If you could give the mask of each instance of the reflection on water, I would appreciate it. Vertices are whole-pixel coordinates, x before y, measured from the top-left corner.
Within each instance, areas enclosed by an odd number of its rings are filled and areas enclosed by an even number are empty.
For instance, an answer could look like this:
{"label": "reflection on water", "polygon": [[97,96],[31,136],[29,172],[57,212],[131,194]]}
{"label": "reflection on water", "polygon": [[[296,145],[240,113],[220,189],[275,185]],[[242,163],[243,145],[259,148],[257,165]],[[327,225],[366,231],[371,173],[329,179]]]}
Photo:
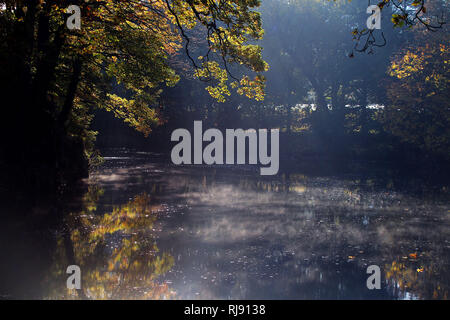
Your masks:
{"label": "reflection on water", "polygon": [[[415,194],[397,190],[393,180],[357,176],[337,177],[311,177],[298,173],[287,173],[274,177],[262,177],[251,168],[223,167],[175,167],[149,153],[116,152],[106,159],[104,166],[92,174],[87,192],[75,207],[64,203],[63,223],[38,232],[50,235],[36,237],[36,230],[27,234],[33,234],[33,241],[26,241],[27,235],[16,242],[2,237],[1,241],[9,241],[9,251],[21,252],[30,247],[37,253],[14,256],[7,266],[37,255],[45,262],[38,264],[40,272],[27,270],[35,281],[18,281],[16,287],[6,280],[0,287],[1,296],[13,298],[30,295],[37,298],[144,299],[343,299],[351,298],[416,299],[447,299],[450,286],[449,269],[450,251],[448,190],[439,194]],[[66,267],[71,264],[80,265],[82,273],[82,291],[65,289]],[[380,265],[382,272],[382,290],[368,290],[366,286],[366,267],[372,264]],[[35,244],[36,238],[47,239],[46,246]]]}
{"label": "reflection on water", "polygon": [[[57,237],[57,249],[55,250],[54,263],[49,274],[47,288],[52,288],[49,292],[49,298],[68,298],[77,297],[93,299],[114,299],[127,298],[150,299],[170,298],[173,294],[166,284],[158,284],[155,279],[169,270],[173,265],[173,257],[165,253],[160,254],[157,246],[152,235],[156,218],[156,212],[160,209],[158,205],[151,205],[151,198],[145,193],[139,194],[125,204],[114,206],[110,213],[96,214],[96,203],[103,193],[101,189],[91,187],[83,199],[83,211],[75,213],[71,213],[66,217],[68,230],[62,235]],[[82,271],[82,291],[70,290],[66,288],[65,280],[67,276],[65,272],[66,267],[73,264],[78,265]]]}

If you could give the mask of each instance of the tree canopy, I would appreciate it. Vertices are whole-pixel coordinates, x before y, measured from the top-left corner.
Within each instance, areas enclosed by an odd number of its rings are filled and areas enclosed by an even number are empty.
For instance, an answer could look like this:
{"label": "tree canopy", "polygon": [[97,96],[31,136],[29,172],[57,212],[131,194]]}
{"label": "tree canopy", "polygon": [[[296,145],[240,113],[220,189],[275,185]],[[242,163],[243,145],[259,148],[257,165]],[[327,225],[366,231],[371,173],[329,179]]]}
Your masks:
{"label": "tree canopy", "polygon": [[[357,122],[351,130],[361,130],[367,133],[372,129],[368,119],[373,119],[365,107],[370,103],[388,103],[393,96],[386,93],[379,82],[384,76],[389,56],[395,52],[406,54],[405,44],[420,27],[429,31],[437,31],[446,25],[439,15],[449,7],[445,2],[416,0],[383,0],[375,3],[394,26],[403,27],[400,34],[387,27],[382,30],[358,29],[368,18],[365,6],[345,0],[320,0],[268,1],[264,3],[264,22],[259,0],[152,0],[148,1],[96,0],[77,1],[9,0],[0,2],[0,92],[5,101],[4,118],[9,120],[2,128],[5,164],[19,167],[17,158],[32,159],[37,162],[21,171],[38,181],[37,173],[47,177],[50,171],[53,180],[66,180],[54,172],[87,173],[88,161],[95,163],[98,158],[93,144],[97,133],[89,127],[95,113],[103,109],[146,136],[157,126],[167,121],[167,111],[173,115],[173,106],[178,104],[180,118],[186,117],[184,104],[197,105],[204,103],[199,85],[192,85],[191,80],[205,80],[207,93],[214,100],[208,100],[207,114],[218,112],[224,123],[233,122],[238,110],[247,105],[247,119],[263,119],[263,113],[279,120],[275,114],[285,113],[287,131],[292,129],[291,123],[296,122],[297,130],[314,123],[313,132],[327,132],[332,136],[346,131],[350,122]],[[355,41],[357,51],[373,52],[374,38],[380,34],[391,42],[388,49],[366,60],[355,58],[351,36]],[[71,30],[65,24],[71,13],[66,10],[71,5],[78,5],[81,11],[81,28]],[[178,100],[181,85],[188,85],[193,90],[187,100]],[[310,110],[297,108],[303,103],[315,104]],[[395,131],[395,125],[387,121],[384,128]],[[416,76],[434,76],[418,69]],[[391,105],[401,105],[399,94]],[[392,72],[401,74],[401,67],[393,67]],[[263,22],[269,36],[264,39]],[[311,121],[307,124],[302,120],[310,115]],[[423,60],[413,59],[417,67]],[[15,133],[16,139],[9,139],[10,133]],[[222,108],[215,103],[226,102]],[[233,88],[239,95],[232,96]],[[350,113],[349,105],[356,106]],[[405,82],[414,77],[404,77]],[[441,90],[447,89],[440,82]],[[267,96],[265,104],[260,103]]]}

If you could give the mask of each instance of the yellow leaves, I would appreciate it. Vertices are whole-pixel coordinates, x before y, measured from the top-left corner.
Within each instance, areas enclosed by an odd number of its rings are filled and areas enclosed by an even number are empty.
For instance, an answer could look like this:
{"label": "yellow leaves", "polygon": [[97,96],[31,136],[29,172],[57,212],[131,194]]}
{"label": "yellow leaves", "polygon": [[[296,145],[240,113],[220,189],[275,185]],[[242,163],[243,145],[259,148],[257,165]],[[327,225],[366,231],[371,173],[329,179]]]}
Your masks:
{"label": "yellow leaves", "polygon": [[[173,0],[166,9],[171,23],[176,26],[192,28],[197,24],[209,27],[206,38],[210,51],[218,53],[229,63],[236,63],[241,64],[256,72],[262,72],[268,69],[267,63],[262,59],[261,48],[255,45],[248,45],[249,41],[261,39],[263,35],[260,13],[252,10],[260,5],[260,1],[220,1],[220,5],[213,1],[196,1],[190,2],[178,0]],[[210,95],[220,102],[224,102],[226,96],[230,95],[227,72],[219,67],[218,62],[206,61],[208,57],[201,56],[197,58],[203,62],[200,70],[196,70],[195,77],[203,79],[212,79],[215,83],[206,88]],[[261,100],[265,93],[257,88],[263,88],[260,82],[255,81],[246,88],[241,88],[238,92]],[[236,84],[232,82],[231,87],[237,89]],[[256,87],[255,91],[249,87]]]}
{"label": "yellow leaves", "polygon": [[237,91],[239,94],[247,96],[249,98],[254,99],[258,101],[260,101],[264,100],[264,93],[266,80],[264,76],[258,75],[252,81],[248,76],[244,76],[240,81],[240,86],[238,90]]}
{"label": "yellow leaves", "polygon": [[168,42],[164,42],[163,44],[163,48],[167,54],[172,55],[173,55],[181,49],[182,47],[181,40],[180,42],[170,41]]}
{"label": "yellow leaves", "polygon": [[151,108],[145,102],[136,100],[129,100],[114,94],[107,94],[108,100],[105,106],[106,110],[114,113],[115,117],[122,119],[126,123],[138,131],[143,133],[146,137],[151,131],[153,126],[157,124],[160,119],[156,110]]}
{"label": "yellow leaves", "polygon": [[394,25],[394,27],[400,27],[404,26],[408,18],[408,15],[406,14],[392,14],[391,21]]}
{"label": "yellow leaves", "polygon": [[423,47],[414,48],[414,49],[405,50],[403,56],[392,61],[388,72],[390,76],[400,79],[404,79],[413,76],[419,76],[429,69],[429,73],[424,75],[424,81],[431,81],[438,85],[440,77],[436,74],[440,74],[444,71],[439,67],[437,70],[435,65],[437,63],[447,65],[450,58],[448,58],[449,50],[444,44],[440,44],[436,47],[431,47],[427,45]]}
{"label": "yellow leaves", "polygon": [[228,89],[226,85],[223,85],[219,86],[208,86],[205,88],[211,96],[211,97],[215,98],[218,102],[224,103],[226,101],[225,96],[230,96],[231,94]]}
{"label": "yellow leaves", "polygon": [[[402,56],[391,63],[389,74],[399,80],[392,82],[388,89],[388,95],[392,104],[386,109],[385,122],[389,131],[403,140],[415,144],[421,148],[445,155],[449,153],[448,142],[450,138],[448,128],[448,94],[448,71],[449,51],[447,46],[439,43],[431,43],[420,47],[412,48],[404,51]],[[417,253],[412,253],[407,257],[414,260],[418,257]],[[427,114],[429,120],[423,121],[423,114]]]}
{"label": "yellow leaves", "polygon": [[211,80],[215,81],[217,84],[213,86],[211,85],[205,88],[209,94],[219,102],[225,102],[225,96],[230,96],[231,94],[229,90],[227,85],[228,75],[226,70],[221,68],[217,62],[213,61],[204,61],[202,64],[202,68],[197,70],[195,76],[200,79],[204,79]]}
{"label": "yellow leaves", "polygon": [[385,5],[386,5],[391,1],[389,0],[382,0],[382,1],[378,3],[378,7],[381,9],[383,9]]}
{"label": "yellow leaves", "polygon": [[418,54],[414,53],[408,50],[403,57],[398,61],[392,61],[389,71],[390,76],[398,77],[398,79],[402,79],[410,76],[411,74],[423,69],[423,65],[424,57]]}

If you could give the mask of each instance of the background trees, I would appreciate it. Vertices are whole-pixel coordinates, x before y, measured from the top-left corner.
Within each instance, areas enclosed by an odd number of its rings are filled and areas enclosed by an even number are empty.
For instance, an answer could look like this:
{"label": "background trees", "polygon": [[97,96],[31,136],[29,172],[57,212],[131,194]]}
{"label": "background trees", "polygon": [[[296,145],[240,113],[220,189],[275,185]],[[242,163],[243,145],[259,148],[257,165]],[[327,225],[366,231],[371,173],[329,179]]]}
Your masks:
{"label": "background trees", "polygon": [[[399,141],[445,155],[447,135],[445,118],[448,84],[445,68],[447,41],[441,18],[433,18],[448,9],[445,3],[437,1],[382,1],[378,4],[382,11],[382,30],[366,31],[366,6],[356,2],[319,0],[267,1],[258,9],[260,2],[255,0],[202,1],[198,0],[114,1],[31,1],[0,1],[0,92],[4,100],[4,122],[1,133],[3,149],[0,164],[8,173],[10,182],[37,187],[55,187],[86,175],[88,167],[99,159],[93,143],[99,129],[101,142],[110,145],[116,140],[121,143],[131,140],[149,144],[106,116],[104,110],[147,137],[150,133],[154,148],[166,145],[172,128],[191,125],[193,120],[203,120],[213,127],[280,127],[293,147],[290,151],[300,153],[309,148],[311,152],[352,157],[364,150],[369,151],[365,156],[387,155]],[[82,14],[81,30],[70,30],[65,26],[68,4],[79,4]],[[426,31],[443,29],[432,37],[427,33],[419,37],[420,27]],[[378,49],[373,40],[386,39],[386,45]],[[403,75],[410,62],[415,68]],[[95,125],[91,125],[94,114],[98,116]]]}

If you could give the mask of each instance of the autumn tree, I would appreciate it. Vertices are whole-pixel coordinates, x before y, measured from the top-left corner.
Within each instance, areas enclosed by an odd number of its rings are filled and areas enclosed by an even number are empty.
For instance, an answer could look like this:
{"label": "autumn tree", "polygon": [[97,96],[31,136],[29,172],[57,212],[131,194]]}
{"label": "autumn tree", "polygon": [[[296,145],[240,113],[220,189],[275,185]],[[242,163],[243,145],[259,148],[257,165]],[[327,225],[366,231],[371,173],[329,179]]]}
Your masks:
{"label": "autumn tree", "polygon": [[423,150],[448,156],[450,152],[450,87],[449,70],[450,56],[449,39],[448,34],[439,34],[432,38],[426,37],[427,41],[417,45],[406,47],[393,58],[389,70],[390,80],[387,85],[387,91],[389,103],[386,107],[384,118],[385,127],[390,132],[402,140],[418,147]]}
{"label": "autumn tree", "polygon": [[[107,0],[69,1],[11,0],[0,2],[0,92],[3,98],[5,123],[2,127],[3,151],[0,164],[18,169],[11,171],[11,180],[20,180],[24,184],[36,186],[43,182],[55,186],[87,174],[87,159],[93,159],[93,139],[96,134],[88,129],[93,110],[100,108],[110,112],[147,136],[160,119],[158,98],[164,86],[174,86],[179,78],[170,64],[170,59],[183,49],[193,66],[194,77],[211,82],[207,89],[214,98],[222,101],[230,92],[230,85],[240,93],[259,100],[263,97],[264,79],[260,74],[268,67],[261,57],[261,48],[253,43],[264,35],[259,14],[255,9],[260,5],[258,0],[205,1],[193,0],[117,1]],[[68,30],[66,20],[71,13],[65,12],[68,5],[78,5],[81,9],[81,30]],[[201,57],[193,56],[195,42],[191,39],[194,32],[201,35],[207,50]],[[242,64],[257,75],[252,79],[247,73],[238,78],[230,72],[230,64]]]}

